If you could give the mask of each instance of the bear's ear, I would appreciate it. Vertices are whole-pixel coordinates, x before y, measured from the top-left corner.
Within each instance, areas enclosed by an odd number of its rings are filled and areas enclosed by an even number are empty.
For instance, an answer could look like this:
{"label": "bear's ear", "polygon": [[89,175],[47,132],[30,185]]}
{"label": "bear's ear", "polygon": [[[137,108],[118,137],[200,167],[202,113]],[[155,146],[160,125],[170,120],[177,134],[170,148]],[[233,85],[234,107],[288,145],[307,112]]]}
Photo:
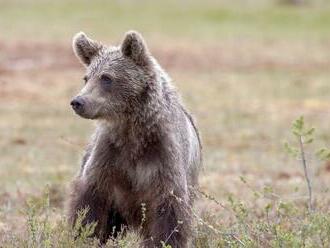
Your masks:
{"label": "bear's ear", "polygon": [[85,66],[88,66],[91,62],[93,58],[97,55],[102,46],[102,45],[97,42],[92,40],[86,36],[83,32],[79,32],[74,36],[73,41],[73,49],[76,55]]}
{"label": "bear's ear", "polygon": [[138,32],[134,31],[130,31],[125,34],[125,36],[124,40],[121,46],[121,50],[124,56],[125,56],[132,59],[135,63],[141,66],[147,66],[150,62],[150,55],[147,47],[145,42],[143,38]]}

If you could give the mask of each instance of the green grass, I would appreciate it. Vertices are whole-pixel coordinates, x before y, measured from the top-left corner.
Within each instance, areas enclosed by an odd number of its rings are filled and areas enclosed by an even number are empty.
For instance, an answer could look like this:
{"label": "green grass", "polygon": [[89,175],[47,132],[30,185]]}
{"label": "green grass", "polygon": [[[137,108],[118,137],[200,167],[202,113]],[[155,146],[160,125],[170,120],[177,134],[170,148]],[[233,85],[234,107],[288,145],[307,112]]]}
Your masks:
{"label": "green grass", "polygon": [[228,36],[277,37],[286,36],[292,38],[298,38],[302,37],[317,38],[329,37],[330,32],[327,25],[330,20],[330,5],[294,7],[276,4],[257,4],[257,8],[253,8],[241,1],[240,4],[233,5],[225,4],[220,1],[146,1],[111,1],[95,0],[92,4],[88,1],[39,1],[0,1],[0,33],[5,33],[7,37],[35,39],[61,39],[72,36],[72,33],[82,30],[105,38],[117,36],[122,33],[122,30],[137,29],[149,35],[174,36],[178,38],[192,38],[198,40],[214,39]]}

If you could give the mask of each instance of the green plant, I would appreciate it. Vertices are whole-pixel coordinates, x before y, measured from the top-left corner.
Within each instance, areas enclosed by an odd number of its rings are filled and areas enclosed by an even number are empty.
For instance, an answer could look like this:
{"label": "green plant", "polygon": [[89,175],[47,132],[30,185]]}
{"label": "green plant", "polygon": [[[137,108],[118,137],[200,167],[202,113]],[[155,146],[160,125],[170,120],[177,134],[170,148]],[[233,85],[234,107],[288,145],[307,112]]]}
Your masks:
{"label": "green plant", "polygon": [[313,192],[311,179],[305,153],[305,146],[312,143],[314,139],[313,137],[314,131],[315,133],[315,128],[310,128],[306,127],[305,122],[303,116],[300,117],[293,122],[291,130],[293,135],[297,138],[298,146],[298,147],[291,145],[287,142],[285,143],[285,147],[288,153],[292,155],[293,157],[298,158],[300,155],[300,158],[304,172],[305,177],[308,190],[309,198],[308,205],[309,211],[313,211]]}

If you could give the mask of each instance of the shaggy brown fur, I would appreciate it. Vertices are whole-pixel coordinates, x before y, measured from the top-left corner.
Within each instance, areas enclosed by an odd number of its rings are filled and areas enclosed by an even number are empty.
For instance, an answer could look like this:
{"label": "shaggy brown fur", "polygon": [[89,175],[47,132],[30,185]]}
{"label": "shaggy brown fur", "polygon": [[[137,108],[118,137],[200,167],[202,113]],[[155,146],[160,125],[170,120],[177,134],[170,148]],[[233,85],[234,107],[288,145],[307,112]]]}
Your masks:
{"label": "shaggy brown fur", "polygon": [[[149,52],[141,35],[133,31],[127,33],[120,47],[107,47],[90,39],[84,33],[78,33],[73,40],[73,47],[77,56],[87,68],[85,79],[86,85],[71,103],[76,113],[83,117],[97,120],[97,128],[83,158],[81,170],[74,181],[69,207],[69,219],[71,224],[75,223],[78,210],[87,207],[90,209],[84,223],[98,222],[95,234],[102,242],[124,226],[139,230],[144,238],[143,247],[159,247],[164,240],[174,248],[187,247],[191,232],[190,228],[192,220],[190,210],[193,203],[194,194],[192,188],[197,185],[198,172],[201,162],[201,145],[196,127],[191,117],[183,107],[176,92],[173,88],[169,78]],[[143,223],[141,206],[144,202],[146,207],[145,218]]]}

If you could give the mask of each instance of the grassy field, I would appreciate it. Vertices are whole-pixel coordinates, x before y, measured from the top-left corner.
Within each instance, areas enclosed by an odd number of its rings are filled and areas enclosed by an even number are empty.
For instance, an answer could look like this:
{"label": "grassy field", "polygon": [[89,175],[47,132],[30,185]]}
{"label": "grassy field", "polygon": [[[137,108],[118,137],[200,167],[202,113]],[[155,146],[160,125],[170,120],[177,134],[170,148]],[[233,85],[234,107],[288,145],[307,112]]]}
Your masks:
{"label": "grassy field", "polygon": [[[302,6],[285,5],[275,1],[161,1],[92,1],[64,1],[0,0],[0,227],[0,247],[12,247],[28,239],[27,247],[57,247],[57,245],[36,245],[31,237],[31,220],[42,218],[47,210],[49,229],[53,232],[60,230],[69,183],[78,169],[85,143],[93,128],[93,124],[74,115],[68,103],[82,85],[83,70],[71,51],[71,37],[81,29],[92,37],[108,44],[118,44],[126,30],[136,29],[143,33],[152,52],[172,77],[186,104],[198,121],[204,146],[204,169],[200,177],[201,189],[218,201],[202,198],[196,203],[196,211],[202,213],[203,221],[199,224],[194,247],[307,247],[328,247],[330,234],[329,195],[330,163],[315,159],[314,151],[330,144],[330,44],[330,5],[319,0]],[[307,190],[301,162],[287,155],[283,145],[285,141],[297,142],[290,129],[292,121],[303,114],[308,125],[316,127],[314,143],[306,146],[307,161],[310,166],[316,211],[314,215],[306,214]],[[46,188],[49,192],[49,206],[45,209],[41,203]],[[51,236],[54,240],[60,236]],[[34,208],[29,205],[32,200]]]}

